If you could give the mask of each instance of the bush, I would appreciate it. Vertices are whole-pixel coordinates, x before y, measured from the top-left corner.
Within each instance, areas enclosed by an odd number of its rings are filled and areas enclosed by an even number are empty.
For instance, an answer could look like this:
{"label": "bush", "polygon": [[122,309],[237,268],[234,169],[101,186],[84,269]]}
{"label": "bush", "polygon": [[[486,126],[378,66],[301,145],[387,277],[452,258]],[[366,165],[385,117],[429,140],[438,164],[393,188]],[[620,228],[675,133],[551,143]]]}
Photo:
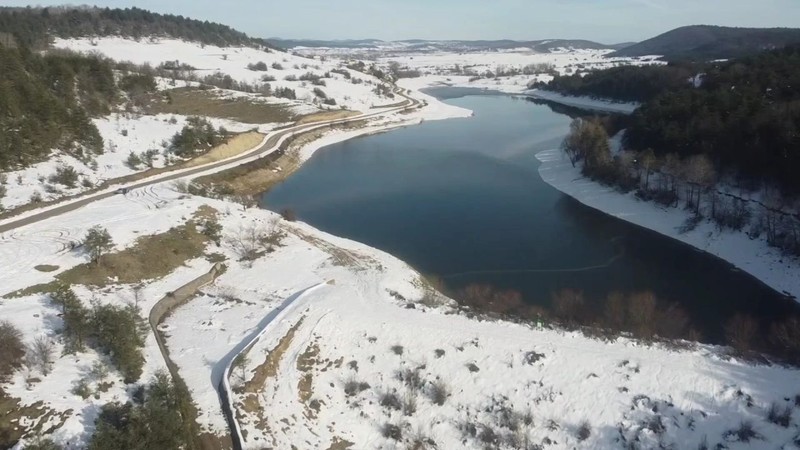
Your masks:
{"label": "bush", "polygon": [[274,96],[278,98],[283,98],[293,100],[297,100],[296,92],[292,89],[287,87],[285,88],[277,88],[274,92]]}
{"label": "bush", "polygon": [[268,69],[267,64],[262,61],[260,61],[256,63],[252,63],[247,65],[247,69],[251,70],[252,71],[267,71]]}
{"label": "bush", "polygon": [[38,336],[28,348],[26,356],[27,363],[28,365],[36,368],[45,376],[49,375],[53,363],[55,358],[55,346],[52,340],[43,336]]}
{"label": "bush", "polygon": [[404,347],[401,345],[397,344],[392,346],[391,345],[390,349],[394,354],[399,356],[403,355],[404,351]]}
{"label": "bush", "polygon": [[63,185],[69,188],[73,188],[76,187],[78,179],[78,174],[76,170],[71,166],[60,166],[56,168],[56,172],[49,177],[49,181]]}
{"label": "bush", "polygon": [[315,96],[321,99],[327,99],[327,95],[323,90],[318,87],[316,87],[313,90],[313,94],[314,92]]}
{"label": "bush", "polygon": [[742,421],[738,428],[727,431],[724,435],[725,439],[738,442],[744,442],[746,443],[756,439],[762,439],[762,437],[759,433],[755,431],[753,424],[749,421]]}
{"label": "bush", "polygon": [[788,405],[784,405],[782,408],[778,403],[773,402],[770,406],[768,411],[767,416],[768,421],[772,423],[780,426],[786,428],[791,424],[791,421],[793,410],[792,406]]}
{"label": "bush", "polygon": [[403,434],[402,429],[400,426],[393,424],[387,422],[382,426],[381,431],[382,434],[385,438],[400,441],[403,439]]}
{"label": "bush", "polygon": [[261,81],[264,82],[273,82],[277,81],[276,77],[272,75],[266,74],[261,77]]}
{"label": "bush", "polygon": [[138,168],[142,163],[142,161],[140,157],[137,153],[131,152],[125,162],[125,165],[131,169],[135,170],[139,169]]}
{"label": "bush", "polygon": [[294,210],[288,208],[284,208],[280,213],[283,219],[288,221],[291,222],[295,222],[297,219],[297,215]]}
{"label": "bush", "polygon": [[355,378],[351,378],[346,381],[344,385],[344,389],[345,395],[349,397],[356,395],[361,392],[368,390],[370,387],[369,383],[357,381]]}
{"label": "bush", "polygon": [[285,81],[294,82],[298,81],[298,77],[295,75],[291,74],[284,77],[284,79]]}
{"label": "bush", "polygon": [[402,409],[402,404],[396,393],[392,392],[386,392],[380,396],[379,403],[382,407],[398,411]]}
{"label": "bush", "polygon": [[280,63],[276,62],[272,64],[271,67],[276,70],[284,70],[284,68]]}
{"label": "bush", "polygon": [[426,393],[431,402],[441,407],[446,401],[450,394],[448,385],[442,380],[438,380],[429,384]]}
{"label": "bush", "polygon": [[0,323],[0,381],[6,381],[11,374],[22,365],[25,354],[25,347],[22,338],[22,332],[10,322],[3,319]]}
{"label": "bush", "polygon": [[737,314],[726,323],[725,328],[725,334],[727,342],[739,353],[746,353],[753,350],[757,336],[759,332],[759,324],[755,319],[748,315]]}
{"label": "bush", "polygon": [[590,437],[591,433],[591,427],[588,421],[583,421],[579,426],[577,430],[576,435],[579,441],[584,441]]}

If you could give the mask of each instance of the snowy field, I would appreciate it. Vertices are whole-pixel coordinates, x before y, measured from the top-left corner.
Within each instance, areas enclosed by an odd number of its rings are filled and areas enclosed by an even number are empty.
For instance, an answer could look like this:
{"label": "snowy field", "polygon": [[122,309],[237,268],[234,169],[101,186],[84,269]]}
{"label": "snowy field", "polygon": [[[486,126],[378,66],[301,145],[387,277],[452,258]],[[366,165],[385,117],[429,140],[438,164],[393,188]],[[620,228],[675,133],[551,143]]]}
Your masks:
{"label": "snowy field", "polygon": [[[158,153],[153,162],[153,168],[165,167],[163,154],[173,136],[185,126],[188,117],[174,114],[143,115],[120,113],[115,113],[108,116],[93,120],[104,142],[103,154],[92,156],[91,160],[79,160],[56,149],[47,161],[34,164],[24,169],[4,172],[6,193],[0,201],[3,208],[10,209],[29,203],[34,195],[39,195],[43,201],[51,200],[85,191],[107,180],[121,177],[148,169],[144,164],[134,168],[127,165],[126,160],[132,152],[139,154],[153,149]],[[207,118],[216,127],[222,126],[232,132],[241,132],[256,128],[262,133],[282,124],[266,124],[261,127],[218,118]],[[79,180],[74,187],[65,186],[50,179],[60,167],[72,167],[79,174]]]}
{"label": "snowy field", "polygon": [[[308,112],[308,105],[315,105],[314,85],[309,82],[300,80],[290,81],[294,76],[298,78],[307,73],[312,73],[321,76],[335,69],[343,69],[339,63],[308,58],[272,50],[260,50],[248,47],[219,47],[172,39],[143,39],[139,41],[118,37],[104,37],[106,38],[56,39],[54,46],[81,52],[97,52],[117,61],[129,61],[135,64],[149,64],[154,67],[177,61],[195,68],[192,72],[201,77],[216,73],[229,76],[234,80],[255,85],[263,84],[262,77],[266,75],[274,77],[276,81],[268,81],[273,89],[290,88],[296,90],[298,101],[289,103],[299,107],[302,112]],[[341,106],[356,111],[366,111],[374,107],[395,103],[396,100],[375,94],[373,90],[381,82],[375,77],[344,68],[351,76],[350,80],[340,74],[332,73],[325,80],[326,86],[318,86],[331,98],[337,101],[336,110]],[[262,71],[248,69],[249,64],[265,63],[268,70]],[[287,103],[283,99],[272,98],[275,103]]]}
{"label": "snowy field", "polygon": [[579,167],[574,167],[559,148],[537,153],[537,158],[542,162],[538,171],[546,183],[586,205],[613,216],[655,231],[688,244],[726,260],[738,268],[754,276],[776,290],[800,298],[800,261],[783,255],[776,249],[769,246],[764,238],[750,239],[746,233],[725,230],[720,231],[716,225],[707,221],[702,222],[693,230],[682,234],[678,231],[690,215],[680,208],[667,208],[653,203],[638,200],[633,193],[623,195],[614,189],[584,178]]}
{"label": "snowy field", "polygon": [[552,80],[552,75],[544,73],[529,75],[523,74],[486,77],[486,73],[499,74],[505,72],[521,71],[530,66],[550,67],[554,72],[563,75],[624,65],[663,64],[654,56],[635,58],[612,58],[606,57],[610,50],[589,50],[561,49],[547,53],[534,52],[529,49],[514,49],[499,51],[455,53],[439,52],[390,54],[378,57],[377,61],[387,68],[391,62],[398,63],[402,68],[419,71],[425,78],[440,77],[455,87],[473,87],[515,94],[522,93],[532,83],[538,81],[546,82]]}
{"label": "snowy field", "polygon": [[[323,233],[301,223],[287,223],[268,211],[177,193],[169,182],[95,202],[83,209],[0,235],[0,260],[7,269],[0,274],[1,293],[52,280],[53,275],[88,259],[69,247],[97,223],[109,229],[118,249],[129,247],[138,236],[162,232],[185,222],[203,204],[216,209],[224,234],[220,247],[210,244],[206,252],[224,255],[229,269],[200,295],[178,310],[162,324],[170,351],[197,404],[201,429],[219,434],[228,432],[215,389],[225,368],[258,332],[264,334],[247,353],[249,363],[232,371],[230,381],[247,448],[327,448],[335,444],[367,449],[407,448],[422,440],[441,448],[536,448],[617,448],[636,441],[640,448],[697,448],[701,442],[731,448],[791,448],[798,434],[798,413],[785,428],[766,421],[767,411],[772,404],[794,408],[799,371],[775,367],[754,366],[720,357],[720,349],[702,346],[683,351],[648,347],[623,339],[605,343],[573,333],[470,318],[454,313],[452,302],[426,289],[419,274],[398,259],[363,245]],[[47,408],[69,413],[52,438],[74,449],[87,439],[102,403],[127,400],[131,391],[114,369],[101,380],[90,370],[102,357],[90,349],[76,357],[60,356],[49,375],[34,374],[42,381],[26,384],[27,373],[19,373],[3,389],[27,405],[42,400]],[[0,315],[23,329],[27,343],[41,334],[58,341],[59,309],[45,295],[0,300]],[[361,130],[330,133],[300,152],[304,159],[326,144],[358,135],[429,120],[467,116],[471,113],[415,92],[429,103],[422,111],[380,119]],[[231,239],[250,227],[277,223],[285,236],[276,250],[250,263],[239,262]],[[139,303],[145,314],[160,297],[209,270],[211,263],[198,257],[166,277],[146,283]],[[104,289],[75,288],[82,300],[125,305],[136,297],[131,285],[114,284]],[[145,381],[164,364],[151,334],[146,345]],[[751,421],[760,438],[744,443],[732,432]],[[85,400],[70,391],[83,378],[97,394]],[[58,265],[56,272],[39,272],[32,267],[43,264]],[[420,81],[403,80],[401,87],[410,88]],[[111,385],[100,393],[101,383]]]}

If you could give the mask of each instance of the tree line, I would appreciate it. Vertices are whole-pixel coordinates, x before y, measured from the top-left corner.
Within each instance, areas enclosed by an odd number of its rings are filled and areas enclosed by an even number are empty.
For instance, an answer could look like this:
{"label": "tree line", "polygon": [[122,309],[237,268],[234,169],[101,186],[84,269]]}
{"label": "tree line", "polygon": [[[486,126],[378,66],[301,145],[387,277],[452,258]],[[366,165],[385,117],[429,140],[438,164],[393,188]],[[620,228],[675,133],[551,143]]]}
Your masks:
{"label": "tree line", "polygon": [[606,185],[613,186],[623,192],[635,191],[637,196],[643,200],[656,202],[668,207],[681,207],[692,213],[680,231],[688,232],[706,218],[716,224],[718,228],[746,232],[751,239],[763,236],[770,245],[789,255],[800,255],[800,216],[795,209],[792,197],[784,195],[776,186],[766,186],[758,198],[753,198],[739,191],[718,188],[718,180],[722,175],[710,157],[702,153],[683,157],[674,152],[659,156],[651,148],[644,151],[622,151],[615,155],[611,154],[606,128],[600,119],[575,119],[561,147],[575,167],[580,163],[584,176]]}
{"label": "tree line", "polygon": [[[603,298],[589,298],[580,290],[568,288],[553,292],[548,307],[526,303],[519,292],[512,290],[501,290],[488,285],[472,284],[454,293],[453,297],[462,305],[476,312],[498,314],[504,317],[514,317],[527,321],[538,322],[546,326],[554,325],[560,328],[580,330],[589,336],[607,338],[622,334],[646,341],[658,341],[675,342],[682,340],[697,342],[707,339],[694,326],[688,313],[678,304],[664,301],[649,291],[625,293],[613,291]],[[736,314],[722,322],[723,341],[738,354],[749,357],[756,357],[765,354],[795,365],[800,365],[800,316],[791,316],[781,321],[765,325],[749,315]]]}
{"label": "tree line", "polygon": [[546,87],[571,95],[590,95],[622,100],[637,100],[645,103],[630,116],[624,143],[626,148],[637,151],[652,149],[659,158],[673,153],[682,158],[705,154],[712,162],[717,172],[730,172],[741,182],[755,188],[774,183],[785,193],[791,195],[800,193],[800,137],[800,46],[791,46],[732,61],[696,64],[678,63],[665,66],[630,67],[603,70],[583,76],[558,77]]}
{"label": "tree line", "polygon": [[196,20],[179,15],[159,14],[135,7],[122,9],[64,6],[60,7],[31,8],[9,7],[0,8],[0,31],[11,35],[18,45],[39,49],[46,48],[52,37],[71,38],[94,36],[122,36],[137,39],[153,36],[162,36],[219,46],[251,46],[261,48],[276,48],[265,40],[248,36],[225,25],[213,22]]}

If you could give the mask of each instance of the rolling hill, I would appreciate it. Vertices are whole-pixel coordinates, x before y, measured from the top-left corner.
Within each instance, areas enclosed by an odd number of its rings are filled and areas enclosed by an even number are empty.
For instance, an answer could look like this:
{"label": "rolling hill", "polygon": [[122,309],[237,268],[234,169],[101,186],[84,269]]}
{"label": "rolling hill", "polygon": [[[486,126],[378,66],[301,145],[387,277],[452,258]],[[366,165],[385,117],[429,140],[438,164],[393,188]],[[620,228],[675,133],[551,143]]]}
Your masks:
{"label": "rolling hill", "polygon": [[800,43],[800,29],[780,28],[761,29],[757,28],[737,28],[701,25],[695,25],[678,28],[637,44],[619,50],[609,56],[622,57],[632,57],[650,55],[662,55],[668,59],[726,59],[744,56],[766,50],[784,47],[789,44]]}

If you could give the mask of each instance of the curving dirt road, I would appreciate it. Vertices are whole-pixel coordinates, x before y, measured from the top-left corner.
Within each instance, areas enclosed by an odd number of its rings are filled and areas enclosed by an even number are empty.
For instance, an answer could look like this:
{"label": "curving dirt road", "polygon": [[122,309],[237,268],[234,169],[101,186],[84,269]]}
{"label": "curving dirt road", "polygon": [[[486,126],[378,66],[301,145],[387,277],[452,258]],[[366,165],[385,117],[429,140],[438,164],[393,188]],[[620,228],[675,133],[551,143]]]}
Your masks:
{"label": "curving dirt road", "polygon": [[116,195],[116,190],[122,188],[133,190],[151,185],[209,173],[222,168],[232,167],[267,155],[277,150],[282,141],[298,134],[317,129],[340,124],[344,124],[416,108],[421,105],[421,102],[399,91],[395,93],[406,99],[402,106],[398,106],[372,113],[362,114],[346,118],[300,125],[295,126],[281,130],[271,135],[261,146],[237,156],[227,159],[188,169],[175,168],[173,172],[157,175],[147,179],[133,183],[113,185],[98,193],[86,194],[73,201],[67,200],[49,207],[45,207],[32,213],[16,219],[12,218],[0,223],[0,234],[17,228],[44,220],[78,209],[90,203]]}

